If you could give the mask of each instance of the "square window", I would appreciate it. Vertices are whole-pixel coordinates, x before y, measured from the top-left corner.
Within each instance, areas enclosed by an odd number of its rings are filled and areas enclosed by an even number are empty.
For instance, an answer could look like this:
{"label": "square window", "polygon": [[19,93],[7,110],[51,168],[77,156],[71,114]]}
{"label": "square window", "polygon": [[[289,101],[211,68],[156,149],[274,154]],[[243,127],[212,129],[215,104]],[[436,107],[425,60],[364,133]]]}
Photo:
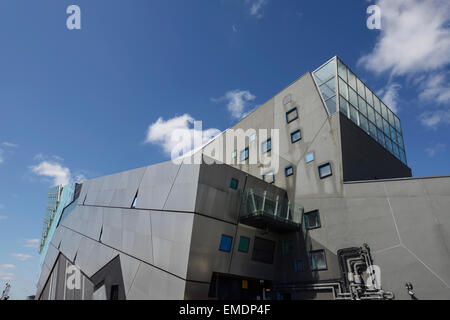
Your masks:
{"label": "square window", "polygon": [[272,264],[273,262],[274,255],[275,249],[275,242],[273,241],[261,238],[255,237],[253,249],[252,260],[265,263]]}
{"label": "square window", "polygon": [[246,148],[240,152],[240,160],[243,161],[247,160],[249,157],[249,149],[248,147]]}
{"label": "square window", "polygon": [[294,268],[296,272],[304,272],[305,270],[305,264],[303,260],[295,260],[294,263]]}
{"label": "square window", "polygon": [[226,235],[222,235],[219,249],[220,251],[229,252],[230,252],[232,243],[233,237]]}
{"label": "square window", "polygon": [[317,210],[309,212],[305,213],[304,214],[305,228],[308,230],[316,229],[321,227],[321,225],[319,211]]}
{"label": "square window", "polygon": [[287,167],[285,169],[285,176],[287,177],[293,175],[294,171],[293,167],[291,166]]}
{"label": "square window", "polygon": [[286,112],[286,122],[289,123],[297,119],[298,119],[298,112],[297,108],[294,108]]}
{"label": "square window", "polygon": [[301,134],[300,130],[297,130],[292,133],[291,134],[291,142],[294,143],[300,140],[301,140]]}
{"label": "square window", "polygon": [[250,137],[250,142],[252,142],[256,140],[256,134],[252,134]]}
{"label": "square window", "polygon": [[232,155],[232,159],[235,159],[237,156],[237,151],[233,151]]}
{"label": "square window", "polygon": [[230,187],[231,189],[236,190],[237,190],[239,181],[236,179],[232,178],[231,180]]}
{"label": "square window", "polygon": [[314,251],[310,252],[310,256],[311,270],[315,271],[326,270],[327,270],[327,265],[325,251],[323,250],[317,250],[319,251]]}
{"label": "square window", "polygon": [[239,244],[238,249],[238,251],[246,253],[249,251],[250,238],[242,236],[241,235]]}
{"label": "square window", "polygon": [[315,153],[311,152],[307,154],[306,153],[305,159],[306,157],[306,163],[310,163],[310,162],[314,161],[314,154]]}
{"label": "square window", "polygon": [[270,151],[271,151],[271,138],[268,139],[268,140],[262,143],[262,153],[266,153]]}
{"label": "square window", "polygon": [[319,169],[319,176],[322,180],[323,179],[332,175],[332,171],[330,163],[329,163],[319,166],[318,171]]}

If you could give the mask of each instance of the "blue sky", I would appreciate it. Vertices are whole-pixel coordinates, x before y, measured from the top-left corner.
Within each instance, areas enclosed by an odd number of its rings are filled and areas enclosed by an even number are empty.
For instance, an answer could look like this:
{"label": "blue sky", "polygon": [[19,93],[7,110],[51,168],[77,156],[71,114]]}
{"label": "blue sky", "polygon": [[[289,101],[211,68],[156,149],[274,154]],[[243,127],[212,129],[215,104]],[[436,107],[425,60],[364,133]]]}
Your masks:
{"label": "blue sky", "polygon": [[[334,55],[340,56],[372,90],[379,93],[389,107],[395,108],[402,122],[408,162],[415,176],[449,175],[450,97],[450,57],[449,2],[440,0],[318,1],[232,0],[127,0],[43,0],[37,1],[1,0],[0,8],[0,285],[12,278],[12,298],[24,298],[34,292],[39,271],[36,239],[40,237],[48,187],[56,183],[73,182],[144,166],[170,159],[168,133],[175,128],[192,130],[192,120],[201,120],[208,134],[213,134],[230,126],[251,109],[263,103],[307,71],[312,71]],[[382,11],[382,30],[369,30],[366,26],[367,6],[378,3]],[[66,8],[74,3],[81,8],[81,30],[68,30]]]}

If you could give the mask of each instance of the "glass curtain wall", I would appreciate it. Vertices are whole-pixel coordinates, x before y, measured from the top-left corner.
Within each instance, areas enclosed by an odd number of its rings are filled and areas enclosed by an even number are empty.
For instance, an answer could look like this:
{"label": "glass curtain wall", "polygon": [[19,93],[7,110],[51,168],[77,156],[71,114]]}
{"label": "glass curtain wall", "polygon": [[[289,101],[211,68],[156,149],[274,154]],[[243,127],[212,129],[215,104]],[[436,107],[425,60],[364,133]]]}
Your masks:
{"label": "glass curtain wall", "polygon": [[407,161],[400,119],[342,62],[339,58],[335,57],[313,73],[320,92],[331,116],[338,110],[345,115],[393,155],[407,165]]}

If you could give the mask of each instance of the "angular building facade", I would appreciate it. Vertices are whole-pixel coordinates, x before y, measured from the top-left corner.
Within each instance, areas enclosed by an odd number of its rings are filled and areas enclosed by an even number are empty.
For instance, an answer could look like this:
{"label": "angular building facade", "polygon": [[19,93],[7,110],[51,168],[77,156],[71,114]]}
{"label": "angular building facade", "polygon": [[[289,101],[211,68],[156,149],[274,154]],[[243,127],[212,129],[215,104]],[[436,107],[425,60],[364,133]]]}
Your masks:
{"label": "angular building facade", "polygon": [[[91,180],[60,193],[71,201],[61,201],[42,241],[42,271],[37,287],[36,299],[305,299],[450,299],[450,177],[413,178],[407,162],[400,120],[342,61],[335,57],[313,72],[308,72],[235,125],[198,150],[176,162],[168,162]],[[243,133],[245,138],[235,143],[235,132]]]}

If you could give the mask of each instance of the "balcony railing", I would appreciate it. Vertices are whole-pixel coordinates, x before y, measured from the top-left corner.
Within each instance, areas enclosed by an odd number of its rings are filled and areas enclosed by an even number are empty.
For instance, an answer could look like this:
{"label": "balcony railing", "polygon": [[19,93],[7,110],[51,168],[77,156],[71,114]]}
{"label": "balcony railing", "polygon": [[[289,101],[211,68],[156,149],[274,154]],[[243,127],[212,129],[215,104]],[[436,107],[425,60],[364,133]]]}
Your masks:
{"label": "balcony railing", "polygon": [[302,223],[303,207],[283,197],[264,190],[250,188],[244,191],[242,201],[240,212],[240,222],[245,224],[264,229],[270,229],[281,232],[291,231],[295,231],[300,229]]}

